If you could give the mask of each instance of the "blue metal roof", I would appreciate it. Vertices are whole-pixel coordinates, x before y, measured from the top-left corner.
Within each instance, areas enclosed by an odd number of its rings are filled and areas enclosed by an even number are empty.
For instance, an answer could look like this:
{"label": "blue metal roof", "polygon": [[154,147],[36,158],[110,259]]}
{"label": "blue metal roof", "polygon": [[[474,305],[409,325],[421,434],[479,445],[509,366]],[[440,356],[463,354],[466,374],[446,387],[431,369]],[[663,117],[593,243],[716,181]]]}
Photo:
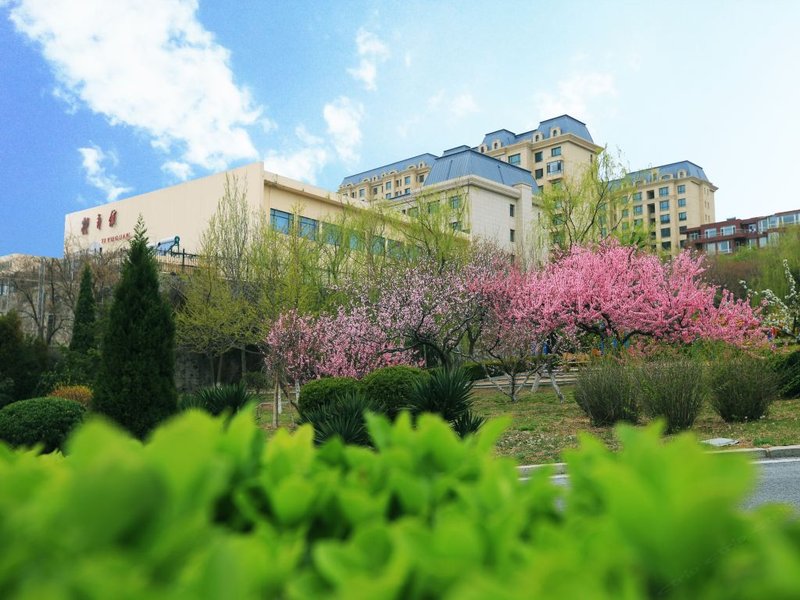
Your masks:
{"label": "blue metal roof", "polygon": [[690,161],[681,161],[677,162],[653,167],[629,173],[628,177],[634,181],[642,181],[649,183],[654,181],[653,175],[654,171],[657,175],[656,181],[665,175],[670,175],[672,179],[678,178],[679,171],[684,171],[686,177],[694,177],[704,181],[710,181],[704,172],[702,167]]}
{"label": "blue metal roof", "polygon": [[536,129],[519,134],[515,134],[507,129],[503,129],[493,132],[487,133],[484,137],[482,144],[490,148],[493,141],[499,140],[502,146],[507,146],[525,140],[532,140],[535,133],[540,133],[543,139],[549,139],[551,136],[552,129],[556,128],[560,130],[560,134],[572,134],[589,142],[594,143],[592,138],[585,124],[566,114],[542,121]]}
{"label": "blue metal roof", "polygon": [[398,172],[404,171],[410,167],[415,167],[422,163],[431,166],[438,157],[435,154],[425,153],[366,171],[345,177],[342,182],[342,186],[350,184],[357,185],[361,183],[365,178],[370,180],[374,176],[380,176],[394,170]]}
{"label": "blue metal roof", "polygon": [[425,180],[424,187],[471,175],[479,176],[503,185],[510,186],[522,183],[531,187],[535,194],[538,189],[537,185],[530,172],[524,169],[493,158],[469,148],[465,148],[447,154],[437,159]]}

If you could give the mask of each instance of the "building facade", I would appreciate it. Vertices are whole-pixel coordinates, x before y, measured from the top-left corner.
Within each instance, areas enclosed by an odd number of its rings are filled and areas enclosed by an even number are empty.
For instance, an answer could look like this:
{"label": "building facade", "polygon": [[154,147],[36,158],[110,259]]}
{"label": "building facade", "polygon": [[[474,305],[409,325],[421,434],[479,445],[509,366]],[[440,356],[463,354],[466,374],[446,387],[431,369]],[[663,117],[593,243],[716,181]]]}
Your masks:
{"label": "building facade", "polygon": [[795,210],[776,213],[772,215],[741,219],[737,218],[731,218],[724,221],[713,222],[690,228],[686,232],[684,247],[704,252],[711,255],[718,254],[730,254],[742,248],[762,248],[777,242],[782,230],[800,225],[800,210]]}

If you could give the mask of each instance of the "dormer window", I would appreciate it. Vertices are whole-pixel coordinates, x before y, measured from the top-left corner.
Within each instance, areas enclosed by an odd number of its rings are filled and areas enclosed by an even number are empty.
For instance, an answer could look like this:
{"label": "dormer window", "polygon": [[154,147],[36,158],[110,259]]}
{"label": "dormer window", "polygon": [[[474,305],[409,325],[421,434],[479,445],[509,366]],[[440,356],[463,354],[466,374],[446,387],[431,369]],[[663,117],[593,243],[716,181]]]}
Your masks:
{"label": "dormer window", "polygon": [[499,148],[500,145],[498,141],[494,141],[492,146],[494,150],[495,149]]}
{"label": "dormer window", "polygon": [[535,135],[534,133],[534,142],[538,142],[541,141],[541,135],[540,133],[536,133]]}
{"label": "dormer window", "polygon": [[686,175],[685,171],[681,170],[678,173],[678,177],[680,178],[684,178]]}
{"label": "dormer window", "polygon": [[554,137],[559,135],[560,134],[560,130],[557,128],[553,128],[551,131],[551,137]]}
{"label": "dormer window", "polygon": [[485,145],[481,145],[480,147],[480,151],[481,153],[485,153],[486,149],[486,147]]}

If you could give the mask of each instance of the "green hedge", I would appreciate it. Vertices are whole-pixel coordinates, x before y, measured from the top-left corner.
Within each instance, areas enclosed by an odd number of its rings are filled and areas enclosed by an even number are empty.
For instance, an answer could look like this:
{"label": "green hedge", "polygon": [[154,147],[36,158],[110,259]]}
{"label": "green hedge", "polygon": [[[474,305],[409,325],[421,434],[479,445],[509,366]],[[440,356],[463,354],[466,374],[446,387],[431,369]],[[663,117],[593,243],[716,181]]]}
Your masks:
{"label": "green hedge", "polygon": [[337,396],[349,394],[357,391],[361,389],[361,384],[358,380],[348,377],[330,377],[310,381],[301,387],[298,401],[300,410],[303,411],[315,410],[333,402]]}
{"label": "green hedge", "polygon": [[421,368],[399,365],[378,369],[367,375],[361,380],[366,396],[381,403],[389,417],[394,419],[399,411],[409,406],[416,385],[429,378],[429,374]]}
{"label": "green hedge", "polygon": [[6,442],[13,447],[28,447],[43,444],[43,452],[50,452],[61,448],[69,432],[82,421],[86,412],[85,407],[78,402],[61,398],[46,397],[19,401],[11,404],[0,410],[0,439]]}
{"label": "green hedge", "polygon": [[739,508],[754,482],[755,470],[743,457],[707,455],[691,437],[677,436],[664,444],[657,429],[618,429],[622,450],[613,454],[599,441],[586,437],[580,450],[567,453],[570,487],[555,486],[545,470],[520,483],[513,461],[492,456],[503,423],[489,422],[478,435],[462,441],[438,418],[424,414],[413,429],[409,415],[401,414],[393,426],[384,418],[368,418],[377,451],[331,443],[315,450],[308,425],[291,434],[280,429],[267,443],[247,410],[227,423],[193,410],[159,427],[144,445],[104,422],[89,422],[69,442],[66,457],[41,457],[0,448],[0,539],[12,540],[0,555],[0,598],[54,598],[95,597],[157,598],[441,598],[474,600],[486,598],[791,598],[800,593],[800,526],[789,510],[774,509],[744,512]]}

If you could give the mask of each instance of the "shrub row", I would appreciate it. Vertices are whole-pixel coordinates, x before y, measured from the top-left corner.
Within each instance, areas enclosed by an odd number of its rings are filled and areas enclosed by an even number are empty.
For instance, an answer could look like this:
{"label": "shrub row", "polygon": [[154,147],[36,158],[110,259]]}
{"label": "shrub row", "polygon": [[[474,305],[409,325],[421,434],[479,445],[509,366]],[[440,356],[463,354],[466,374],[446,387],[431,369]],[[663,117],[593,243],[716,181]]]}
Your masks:
{"label": "shrub row", "polygon": [[726,422],[756,420],[767,414],[771,402],[778,397],[779,377],[766,361],[760,358],[743,354],[725,353],[706,364],[699,359],[679,354],[668,354],[643,362],[625,361],[618,357],[602,357],[579,372],[575,390],[576,402],[596,426],[607,426],[622,420],[637,424],[642,412],[651,417],[664,418],[668,433],[690,428],[693,424],[708,397],[713,408]]}
{"label": "shrub row", "polygon": [[690,438],[680,436],[663,445],[657,430],[618,429],[623,450],[612,454],[597,440],[585,438],[580,449],[566,454],[572,485],[556,486],[544,470],[522,484],[512,461],[492,456],[503,423],[491,422],[477,435],[461,441],[442,420],[424,414],[412,428],[410,416],[402,414],[392,426],[387,418],[369,417],[367,427],[376,451],[333,443],[315,449],[312,430],[305,425],[292,435],[280,429],[268,442],[246,411],[227,423],[193,410],[159,427],[144,445],[108,424],[92,421],[68,441],[68,456],[55,460],[0,449],[0,539],[14,541],[0,556],[0,587],[3,597],[54,598],[123,596],[141,598],[444,598],[474,600],[485,598],[631,598],[795,598],[800,590],[800,526],[788,510],[741,511],[756,473],[743,457],[706,455]]}

